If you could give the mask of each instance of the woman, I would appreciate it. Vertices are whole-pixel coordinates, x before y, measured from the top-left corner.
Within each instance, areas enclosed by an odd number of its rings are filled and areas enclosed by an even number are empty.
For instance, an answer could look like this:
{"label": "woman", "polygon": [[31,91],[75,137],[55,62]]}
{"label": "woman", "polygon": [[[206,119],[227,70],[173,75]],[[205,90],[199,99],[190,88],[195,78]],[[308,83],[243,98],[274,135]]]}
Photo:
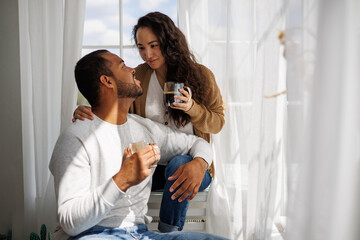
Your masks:
{"label": "woman", "polygon": [[[213,74],[209,69],[202,65],[198,64],[189,49],[184,35],[175,25],[169,17],[159,12],[152,12],[140,18],[133,29],[133,37],[140,54],[145,63],[141,64],[136,68],[136,78],[141,81],[144,94],[136,99],[130,111],[139,115],[164,124],[190,134],[194,134],[210,142],[210,134],[218,133],[222,128],[225,122],[224,113],[224,103]],[[189,194],[189,201],[195,196],[198,190],[202,191],[210,184],[214,171],[212,165],[207,171],[194,173],[196,167],[189,156],[180,156],[170,161],[167,166],[158,166],[153,176],[153,190],[164,189],[160,212],[159,230],[162,232],[179,231],[183,228],[189,203],[180,197],[178,201],[172,199],[172,194],[177,191],[170,187],[180,175],[187,172],[189,177],[187,184],[193,184],[193,194]],[[174,103],[173,107],[165,108],[163,101],[163,89],[164,83],[169,81],[180,82],[191,89],[191,93],[181,89],[182,96],[175,96],[183,103]],[[91,109],[80,105],[74,113],[74,117],[79,119],[92,118]]]}

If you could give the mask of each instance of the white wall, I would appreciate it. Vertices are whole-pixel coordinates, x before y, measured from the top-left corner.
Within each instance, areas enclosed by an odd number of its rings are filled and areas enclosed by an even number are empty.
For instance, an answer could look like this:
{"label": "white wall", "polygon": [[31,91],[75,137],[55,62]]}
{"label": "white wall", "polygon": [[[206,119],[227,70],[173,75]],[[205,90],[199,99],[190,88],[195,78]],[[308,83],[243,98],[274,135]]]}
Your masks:
{"label": "white wall", "polygon": [[24,205],[23,182],[22,145],[21,103],[20,72],[19,28],[18,11],[18,0],[0,0],[0,44],[1,48],[0,63],[0,105],[1,103],[0,132],[0,233],[5,234],[10,228],[13,232],[13,239],[23,239]]}

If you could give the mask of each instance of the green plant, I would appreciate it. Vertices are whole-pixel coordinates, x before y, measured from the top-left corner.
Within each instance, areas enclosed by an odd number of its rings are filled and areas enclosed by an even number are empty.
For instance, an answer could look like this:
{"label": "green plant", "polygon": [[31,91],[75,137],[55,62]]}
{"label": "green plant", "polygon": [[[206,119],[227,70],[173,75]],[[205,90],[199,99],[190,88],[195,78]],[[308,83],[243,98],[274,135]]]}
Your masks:
{"label": "green plant", "polygon": [[12,230],[9,230],[7,235],[3,234],[0,234],[0,240],[11,240],[12,238]]}
{"label": "green plant", "polygon": [[40,239],[39,235],[33,232],[30,234],[30,240],[40,240]]}
{"label": "green plant", "polygon": [[46,226],[44,224],[41,226],[40,233],[41,240],[46,240],[46,236],[47,232]]}
{"label": "green plant", "polygon": [[[36,233],[32,232],[30,235],[30,240],[46,240],[47,233],[47,229],[45,225],[46,224],[42,224],[40,230],[40,236]],[[49,230],[48,235],[48,240],[50,240],[51,236],[51,232]]]}

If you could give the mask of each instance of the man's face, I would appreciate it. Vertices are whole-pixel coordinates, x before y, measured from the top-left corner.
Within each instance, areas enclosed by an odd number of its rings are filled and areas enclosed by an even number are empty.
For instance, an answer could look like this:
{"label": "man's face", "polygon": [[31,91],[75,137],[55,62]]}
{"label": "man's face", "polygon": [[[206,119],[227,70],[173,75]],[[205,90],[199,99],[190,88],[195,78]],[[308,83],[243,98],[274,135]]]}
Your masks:
{"label": "man's face", "polygon": [[135,98],[143,94],[143,90],[140,85],[140,81],[135,78],[135,70],[131,68],[126,66],[124,61],[116,55],[111,53],[107,53],[102,56],[106,59],[111,62],[110,70],[112,71],[115,82],[116,80],[118,97],[121,98]]}

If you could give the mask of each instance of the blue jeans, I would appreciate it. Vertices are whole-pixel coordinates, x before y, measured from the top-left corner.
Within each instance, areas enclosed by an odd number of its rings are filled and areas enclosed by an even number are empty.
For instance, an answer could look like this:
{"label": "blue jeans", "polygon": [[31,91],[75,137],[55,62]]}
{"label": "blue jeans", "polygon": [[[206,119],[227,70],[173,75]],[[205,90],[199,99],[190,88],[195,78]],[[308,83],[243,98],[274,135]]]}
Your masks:
{"label": "blue jeans", "polygon": [[211,234],[198,232],[181,232],[161,233],[153,232],[148,230],[146,225],[138,225],[138,226],[123,228],[110,228],[99,226],[95,226],[85,231],[74,237],[71,237],[67,240],[75,240],[108,239],[139,240],[170,240],[174,239],[179,240],[187,240],[191,239],[202,240],[221,240],[226,239]]}
{"label": "blue jeans", "polygon": [[[189,162],[192,160],[192,157],[188,155],[181,155],[173,158],[168,164],[165,169],[165,183],[163,195],[160,210],[160,220],[158,226],[159,231],[164,233],[169,232],[176,231],[180,231],[183,229],[186,218],[187,211],[190,203],[186,200],[180,202],[176,199],[172,200],[171,198],[172,194],[176,192],[176,189],[172,192],[169,191],[170,188],[175,181],[168,181],[167,178],[173,175],[180,166]],[[208,187],[211,182],[212,178],[207,170],[200,186],[199,191],[202,191]]]}

